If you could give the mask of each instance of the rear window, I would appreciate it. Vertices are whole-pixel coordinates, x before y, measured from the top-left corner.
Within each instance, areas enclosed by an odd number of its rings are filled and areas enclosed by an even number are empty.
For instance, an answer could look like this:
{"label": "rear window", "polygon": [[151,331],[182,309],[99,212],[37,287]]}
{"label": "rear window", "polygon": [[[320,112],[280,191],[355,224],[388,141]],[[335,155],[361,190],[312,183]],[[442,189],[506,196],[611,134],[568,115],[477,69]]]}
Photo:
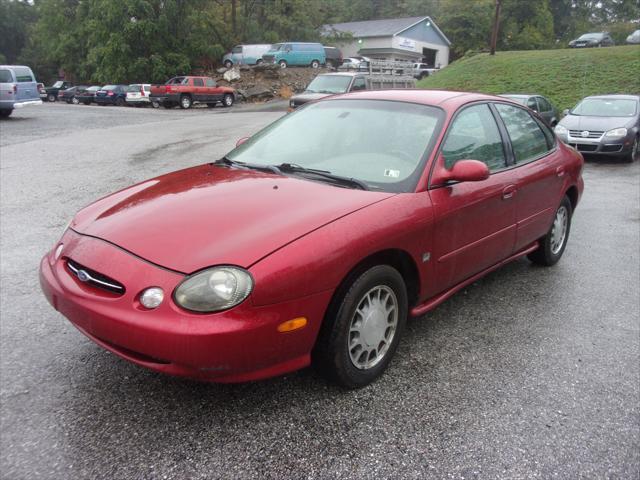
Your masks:
{"label": "rear window", "polygon": [[102,90],[110,91],[113,90],[114,90],[118,87],[115,85],[107,85],[103,87]]}
{"label": "rear window", "polygon": [[129,85],[129,86],[127,89],[128,92],[139,92],[141,87],[139,84],[131,84],[133,85]]}
{"label": "rear window", "polygon": [[14,68],[14,73],[16,77],[16,81],[20,83],[29,82],[34,82],[35,80],[30,69],[22,67],[23,68],[17,67],[19,68]]}
{"label": "rear window", "polygon": [[0,83],[10,83],[13,81],[12,76],[10,71],[5,69],[1,69],[3,70],[0,70]]}

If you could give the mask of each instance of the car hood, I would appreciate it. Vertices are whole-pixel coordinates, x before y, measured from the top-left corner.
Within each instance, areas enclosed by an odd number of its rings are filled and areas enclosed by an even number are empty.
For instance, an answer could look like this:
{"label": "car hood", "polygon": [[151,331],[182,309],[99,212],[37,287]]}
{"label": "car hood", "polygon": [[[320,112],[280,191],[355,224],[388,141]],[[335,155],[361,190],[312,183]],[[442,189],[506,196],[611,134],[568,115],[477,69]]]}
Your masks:
{"label": "car hood", "polygon": [[296,95],[291,98],[297,106],[311,101],[318,100],[334,94],[322,93],[312,93],[304,93]]}
{"label": "car hood", "polygon": [[219,264],[233,264],[246,268],[278,249],[304,235],[354,211],[388,198],[394,194],[336,187],[328,184],[249,170],[231,168],[214,165],[202,165],[149,180],[101,199],[80,211],[72,221],[71,228],[79,233],[103,239],[157,265],[184,273],[189,273],[208,266]]}
{"label": "car hood", "polygon": [[587,116],[573,115],[569,114],[561,120],[560,124],[566,128],[572,130],[584,130],[607,131],[613,129],[627,126],[631,123],[632,124],[634,119],[630,117],[603,117]]}

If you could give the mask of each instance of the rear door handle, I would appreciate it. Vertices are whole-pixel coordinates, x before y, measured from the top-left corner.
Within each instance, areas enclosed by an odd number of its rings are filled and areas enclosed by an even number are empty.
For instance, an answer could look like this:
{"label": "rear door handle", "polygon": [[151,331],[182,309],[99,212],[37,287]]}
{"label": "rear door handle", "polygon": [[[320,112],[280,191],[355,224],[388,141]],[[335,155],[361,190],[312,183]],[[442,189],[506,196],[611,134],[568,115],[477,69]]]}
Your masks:
{"label": "rear door handle", "polygon": [[556,173],[557,177],[561,177],[564,176],[565,172],[564,168],[563,166],[559,166],[558,168],[557,166]]}
{"label": "rear door handle", "polygon": [[509,185],[503,189],[502,196],[503,199],[506,200],[512,198],[515,194],[517,190],[516,186],[514,185]]}

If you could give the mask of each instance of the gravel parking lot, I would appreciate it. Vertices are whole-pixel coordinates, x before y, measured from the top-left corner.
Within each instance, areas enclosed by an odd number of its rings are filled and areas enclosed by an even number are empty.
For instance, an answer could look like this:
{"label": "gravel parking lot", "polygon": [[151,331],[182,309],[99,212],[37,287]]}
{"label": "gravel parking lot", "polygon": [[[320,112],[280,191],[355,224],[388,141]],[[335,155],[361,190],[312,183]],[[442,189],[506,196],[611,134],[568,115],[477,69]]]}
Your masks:
{"label": "gravel parking lot", "polygon": [[241,107],[183,111],[47,104],[17,112],[0,123],[1,282],[0,361],[1,390],[0,477],[10,479],[374,478],[530,479],[535,478],[639,478],[640,472],[640,165],[591,158],[585,167],[585,195],[576,212],[567,251],[558,265],[546,270],[521,259],[471,285],[425,317],[411,321],[391,367],[378,382],[362,390],[346,392],[326,382],[311,369],[267,381],[238,385],[201,384],[153,373],[127,363],[93,344],[47,304],[38,285],[37,268],[41,256],[58,238],[77,209],[110,192],[155,175],[220,158],[241,138],[278,118],[283,113],[250,111]]}

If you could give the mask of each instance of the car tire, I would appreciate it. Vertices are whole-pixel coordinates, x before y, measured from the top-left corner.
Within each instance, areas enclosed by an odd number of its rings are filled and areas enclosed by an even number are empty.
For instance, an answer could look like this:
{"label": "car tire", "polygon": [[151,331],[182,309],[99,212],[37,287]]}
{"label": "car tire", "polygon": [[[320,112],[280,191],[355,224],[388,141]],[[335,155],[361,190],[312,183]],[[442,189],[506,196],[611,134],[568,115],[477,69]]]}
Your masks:
{"label": "car tire", "polygon": [[634,143],[630,152],[625,157],[625,159],[628,163],[632,163],[637,160],[640,159],[640,137],[636,136]]}
{"label": "car tire", "polygon": [[232,106],[234,103],[234,96],[230,94],[225,94],[222,101],[222,105],[227,108]]}
{"label": "car tire", "polygon": [[313,60],[310,64],[311,68],[318,69],[320,65],[320,62],[317,60]]}
{"label": "car tire", "polygon": [[256,61],[256,65],[261,65],[263,62],[263,60],[261,59],[257,59]]}
{"label": "car tire", "polygon": [[352,277],[353,281],[345,284],[338,291],[328,310],[313,352],[313,360],[316,367],[324,374],[342,386],[350,389],[363,387],[377,379],[385,370],[394,354],[405,326],[408,309],[408,300],[406,286],[402,277],[396,269],[388,265],[377,265]]}
{"label": "car tire", "polygon": [[56,102],[57,98],[58,97],[54,94],[52,93],[47,95],[47,100],[50,102]]}
{"label": "car tire", "polygon": [[186,95],[181,95],[179,105],[181,109],[190,109],[192,105],[192,100],[190,96]]}
{"label": "car tire", "polygon": [[280,67],[281,68],[286,69],[288,65],[286,61],[284,60],[280,60],[278,63]]}
{"label": "car tire", "polygon": [[79,100],[75,97],[73,97],[71,101],[71,103],[73,103],[75,105],[79,104]]}
{"label": "car tire", "polygon": [[547,234],[539,240],[539,248],[528,255],[529,260],[536,264],[544,266],[551,266],[558,262],[563,254],[567,244],[570,232],[572,213],[572,205],[570,199],[566,196],[564,196],[556,212],[551,226]]}
{"label": "car tire", "polygon": [[233,64],[231,61],[228,60],[224,62],[224,67],[228,69],[232,68]]}
{"label": "car tire", "polygon": [[125,105],[125,100],[122,98],[117,98],[115,104],[120,107]]}
{"label": "car tire", "polygon": [[150,103],[152,107],[152,108],[156,109],[160,107],[160,103],[157,101],[153,101],[153,99]]}
{"label": "car tire", "polygon": [[3,109],[5,110],[0,110],[0,118],[7,118],[12,115],[13,110],[11,109]]}

